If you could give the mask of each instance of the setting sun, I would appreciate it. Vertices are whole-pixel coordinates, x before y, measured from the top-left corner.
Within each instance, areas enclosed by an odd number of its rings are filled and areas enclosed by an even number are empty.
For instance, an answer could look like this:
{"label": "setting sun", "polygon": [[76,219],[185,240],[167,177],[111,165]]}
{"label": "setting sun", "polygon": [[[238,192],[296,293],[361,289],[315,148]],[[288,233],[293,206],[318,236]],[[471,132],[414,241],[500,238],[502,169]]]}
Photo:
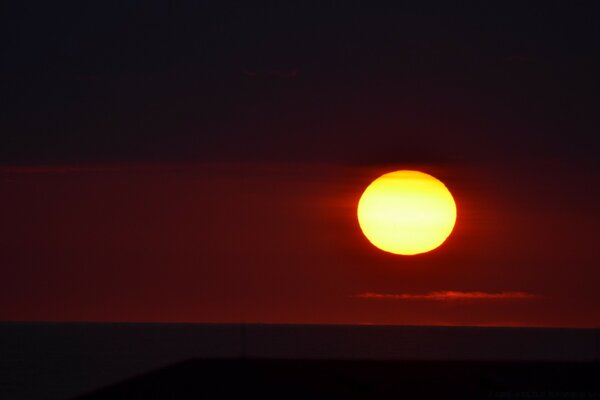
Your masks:
{"label": "setting sun", "polygon": [[372,244],[380,249],[391,253],[405,255],[413,255],[430,251],[441,245],[451,233],[456,221],[456,205],[450,192],[442,182],[430,175],[416,171],[402,170],[382,175],[370,184],[361,196],[357,210],[358,220],[363,233]]}

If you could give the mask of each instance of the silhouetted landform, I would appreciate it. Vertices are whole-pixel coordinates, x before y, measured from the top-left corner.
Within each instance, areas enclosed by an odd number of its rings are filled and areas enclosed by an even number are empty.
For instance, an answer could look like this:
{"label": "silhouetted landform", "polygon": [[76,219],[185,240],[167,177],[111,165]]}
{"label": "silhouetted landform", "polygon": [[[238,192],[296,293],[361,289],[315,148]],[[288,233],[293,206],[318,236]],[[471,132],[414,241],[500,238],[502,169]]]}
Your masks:
{"label": "silhouetted landform", "polygon": [[183,399],[222,398],[295,399],[380,399],[384,398],[405,399],[434,399],[457,398],[465,399],[516,398],[556,399],[577,398],[600,398],[600,365],[596,363],[526,363],[488,362],[364,361],[353,360],[337,361],[315,360],[191,360],[126,381],[81,397],[86,400],[117,399]]}
{"label": "silhouetted landform", "polygon": [[[303,362],[340,360],[365,362],[396,361],[442,362],[549,363],[553,365],[595,365],[599,358],[600,336],[598,330],[590,329],[394,326],[214,324],[0,323],[0,400],[43,399],[63,399],[77,396],[189,360],[280,360],[305,360],[293,368],[303,368]],[[247,368],[248,364],[221,364],[211,361],[216,369]],[[369,368],[383,368],[384,363]]]}

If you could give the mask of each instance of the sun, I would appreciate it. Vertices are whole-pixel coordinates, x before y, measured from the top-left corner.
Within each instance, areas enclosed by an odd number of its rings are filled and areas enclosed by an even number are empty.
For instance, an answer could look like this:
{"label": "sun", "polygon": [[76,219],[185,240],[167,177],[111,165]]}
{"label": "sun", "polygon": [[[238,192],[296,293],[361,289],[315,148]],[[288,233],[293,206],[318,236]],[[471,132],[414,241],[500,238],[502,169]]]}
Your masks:
{"label": "sun", "polygon": [[432,176],[422,172],[407,170],[402,170],[384,174],[375,180],[366,188],[359,201],[357,209],[357,214],[360,228],[369,241],[378,248],[387,252],[403,255],[413,255],[428,252],[438,247],[445,241],[452,231],[456,221],[457,213],[455,202],[450,192],[442,182]]}

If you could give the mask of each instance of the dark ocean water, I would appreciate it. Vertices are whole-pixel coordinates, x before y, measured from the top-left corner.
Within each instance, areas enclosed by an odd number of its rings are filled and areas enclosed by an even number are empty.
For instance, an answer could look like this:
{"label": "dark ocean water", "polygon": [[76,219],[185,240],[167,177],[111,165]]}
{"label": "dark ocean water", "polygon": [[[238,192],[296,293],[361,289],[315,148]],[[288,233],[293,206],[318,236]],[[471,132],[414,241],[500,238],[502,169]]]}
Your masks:
{"label": "dark ocean water", "polygon": [[600,334],[598,330],[584,329],[383,326],[263,325],[216,324],[107,324],[85,323],[0,323],[0,399],[63,399],[85,394],[116,383],[189,360],[317,360],[410,361],[461,362],[531,362],[598,365]]}

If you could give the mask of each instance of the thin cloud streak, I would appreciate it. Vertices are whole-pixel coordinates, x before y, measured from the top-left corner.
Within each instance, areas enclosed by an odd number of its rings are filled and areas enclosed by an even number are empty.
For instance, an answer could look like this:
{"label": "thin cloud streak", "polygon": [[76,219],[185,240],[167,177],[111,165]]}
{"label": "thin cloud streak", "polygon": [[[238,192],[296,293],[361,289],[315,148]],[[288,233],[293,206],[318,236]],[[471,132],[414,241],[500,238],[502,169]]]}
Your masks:
{"label": "thin cloud streak", "polygon": [[80,173],[85,172],[91,173],[104,172],[144,171],[151,171],[174,170],[185,168],[184,165],[166,165],[136,164],[90,164],[86,165],[49,165],[27,166],[0,166],[0,174],[29,175],[60,174]]}
{"label": "thin cloud streak", "polygon": [[363,299],[383,300],[426,301],[456,301],[479,300],[526,300],[539,298],[541,296],[525,292],[517,291],[490,293],[492,292],[470,291],[435,291],[427,293],[419,294],[404,293],[394,294],[386,294],[371,292],[365,292],[357,295],[356,297]]}

